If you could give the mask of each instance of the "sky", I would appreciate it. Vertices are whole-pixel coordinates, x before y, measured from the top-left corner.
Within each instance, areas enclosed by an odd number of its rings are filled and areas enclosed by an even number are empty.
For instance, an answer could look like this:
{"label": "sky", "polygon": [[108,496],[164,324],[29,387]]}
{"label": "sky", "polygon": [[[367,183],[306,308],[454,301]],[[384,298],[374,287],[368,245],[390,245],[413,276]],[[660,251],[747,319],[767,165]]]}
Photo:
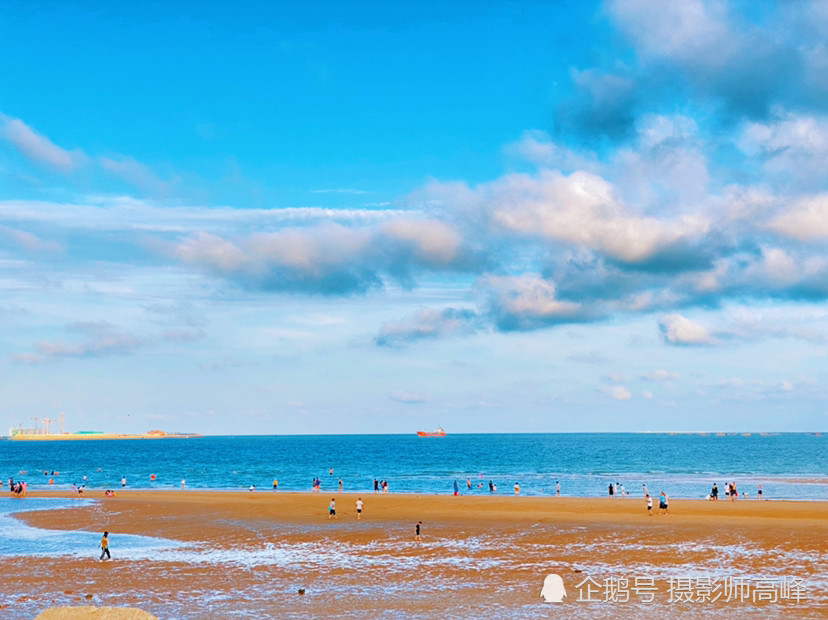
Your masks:
{"label": "sky", "polygon": [[400,433],[443,426],[448,432],[824,431],[828,415],[828,3],[626,0],[430,2],[12,2],[0,9],[0,421],[7,428],[65,414],[65,429],[139,433],[152,429],[213,434]]}

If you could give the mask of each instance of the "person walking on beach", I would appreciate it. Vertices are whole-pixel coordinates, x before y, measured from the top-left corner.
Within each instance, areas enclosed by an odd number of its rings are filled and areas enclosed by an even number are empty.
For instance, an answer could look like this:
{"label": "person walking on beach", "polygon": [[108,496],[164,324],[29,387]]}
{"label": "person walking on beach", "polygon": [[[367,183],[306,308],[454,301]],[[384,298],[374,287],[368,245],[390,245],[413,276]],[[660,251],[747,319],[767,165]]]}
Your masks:
{"label": "person walking on beach", "polygon": [[331,498],[331,501],[329,505],[329,514],[328,519],[337,519],[336,513],[335,498]]}
{"label": "person walking on beach", "polygon": [[711,490],[711,500],[714,501],[718,501],[718,492],[719,494],[718,488],[716,483],[714,482],[713,486]]}
{"label": "person walking on beach", "polygon": [[105,555],[107,559],[111,559],[110,551],[109,550],[109,546],[108,531],[104,531],[100,544],[100,548],[103,550],[100,556],[99,561],[103,561]]}
{"label": "person walking on beach", "polygon": [[418,521],[415,527],[415,536],[414,538],[415,542],[420,543],[422,542],[421,535],[421,529],[422,521]]}
{"label": "person walking on beach", "polygon": [[653,501],[650,495],[646,493],[646,502],[647,506],[648,516],[652,516]]}
{"label": "person walking on beach", "polygon": [[659,514],[663,514],[668,515],[668,498],[664,492],[662,491],[660,495],[659,506]]}
{"label": "person walking on beach", "polygon": [[356,501],[356,505],[357,519],[361,521],[361,516],[363,509],[363,501],[360,496]]}

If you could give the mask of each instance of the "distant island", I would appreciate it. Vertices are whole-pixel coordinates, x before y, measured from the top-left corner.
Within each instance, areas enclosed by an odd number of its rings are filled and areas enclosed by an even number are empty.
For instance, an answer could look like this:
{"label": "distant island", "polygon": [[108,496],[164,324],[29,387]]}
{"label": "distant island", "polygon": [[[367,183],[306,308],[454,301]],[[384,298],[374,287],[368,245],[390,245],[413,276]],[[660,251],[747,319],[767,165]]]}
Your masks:
{"label": "distant island", "polygon": [[[140,439],[170,439],[203,437],[199,433],[172,433],[161,430],[151,430],[146,433],[126,433],[126,434],[87,430],[72,432],[63,432],[63,426],[64,414],[60,414],[60,431],[56,433],[51,432],[51,422],[55,422],[59,419],[41,418],[33,418],[35,423],[34,428],[23,428],[22,424],[9,430],[9,439],[21,441],[77,440]],[[38,420],[42,420],[44,424],[43,428],[39,427]]]}

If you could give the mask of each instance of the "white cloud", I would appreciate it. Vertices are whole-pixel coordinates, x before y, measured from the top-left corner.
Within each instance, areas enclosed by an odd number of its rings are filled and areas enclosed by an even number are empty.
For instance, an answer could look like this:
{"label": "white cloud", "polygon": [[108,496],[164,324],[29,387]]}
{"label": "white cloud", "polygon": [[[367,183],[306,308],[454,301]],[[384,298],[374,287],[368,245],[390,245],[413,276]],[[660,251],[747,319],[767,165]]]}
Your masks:
{"label": "white cloud", "polygon": [[673,381],[679,379],[680,375],[663,369],[659,369],[649,373],[642,375],[642,378],[648,380],[662,382],[669,381]]}
{"label": "white cloud", "polygon": [[481,189],[489,203],[494,224],[502,229],[533,237],[566,242],[602,252],[613,258],[627,262],[638,262],[649,258],[657,251],[675,242],[702,234],[708,229],[707,220],[697,217],[683,217],[673,221],[630,214],[618,198],[613,185],[597,175],[580,171],[567,176],[553,170],[543,170],[536,178],[525,175],[510,175],[487,187]]}
{"label": "white cloud", "polygon": [[616,385],[603,388],[604,392],[614,399],[622,401],[631,399],[632,395],[628,389],[624,386],[620,385]]}
{"label": "white cloud", "polygon": [[808,197],[795,202],[787,212],[781,214],[770,222],[770,228],[791,238],[804,241],[810,241],[828,237],[828,194],[822,194],[815,196]]}
{"label": "white cloud", "polygon": [[586,318],[584,308],[580,303],[558,300],[554,284],[535,274],[528,274],[523,276],[509,277],[488,277],[481,284],[486,286],[489,294],[490,312],[494,321],[505,329],[527,329],[541,325],[582,320]]}
{"label": "white cloud", "polygon": [[476,312],[467,309],[445,308],[441,310],[431,309],[424,309],[409,318],[400,321],[384,323],[376,339],[376,343],[380,345],[395,346],[418,340],[455,336],[468,335],[478,330],[479,318]]}
{"label": "white cloud", "polygon": [[0,114],[0,137],[4,138],[10,142],[24,155],[32,161],[38,164],[42,164],[63,173],[71,172],[81,166],[88,159],[80,150],[69,151],[58,146],[46,137],[36,132],[21,120],[13,118]]}
{"label": "white cloud", "polygon": [[671,344],[688,345],[692,345],[711,344],[713,340],[711,334],[708,329],[697,323],[679,314],[670,314],[662,317],[659,321],[659,327],[666,342]]}

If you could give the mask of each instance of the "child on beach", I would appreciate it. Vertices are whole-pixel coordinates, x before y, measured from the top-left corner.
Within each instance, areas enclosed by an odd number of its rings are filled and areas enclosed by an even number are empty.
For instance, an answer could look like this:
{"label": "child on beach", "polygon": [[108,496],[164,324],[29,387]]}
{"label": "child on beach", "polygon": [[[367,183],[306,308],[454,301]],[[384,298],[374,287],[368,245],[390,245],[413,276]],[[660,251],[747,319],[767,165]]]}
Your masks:
{"label": "child on beach", "polygon": [[101,561],[103,561],[105,555],[107,559],[111,559],[110,551],[109,550],[108,531],[104,531],[100,544],[100,548],[103,550],[99,559]]}
{"label": "child on beach", "polygon": [[363,501],[360,496],[356,501],[356,505],[357,519],[361,521],[361,516],[363,508]]}
{"label": "child on beach", "polygon": [[330,503],[329,506],[329,514],[328,519],[334,518],[335,520],[337,517],[336,515],[335,498],[332,498]]}

